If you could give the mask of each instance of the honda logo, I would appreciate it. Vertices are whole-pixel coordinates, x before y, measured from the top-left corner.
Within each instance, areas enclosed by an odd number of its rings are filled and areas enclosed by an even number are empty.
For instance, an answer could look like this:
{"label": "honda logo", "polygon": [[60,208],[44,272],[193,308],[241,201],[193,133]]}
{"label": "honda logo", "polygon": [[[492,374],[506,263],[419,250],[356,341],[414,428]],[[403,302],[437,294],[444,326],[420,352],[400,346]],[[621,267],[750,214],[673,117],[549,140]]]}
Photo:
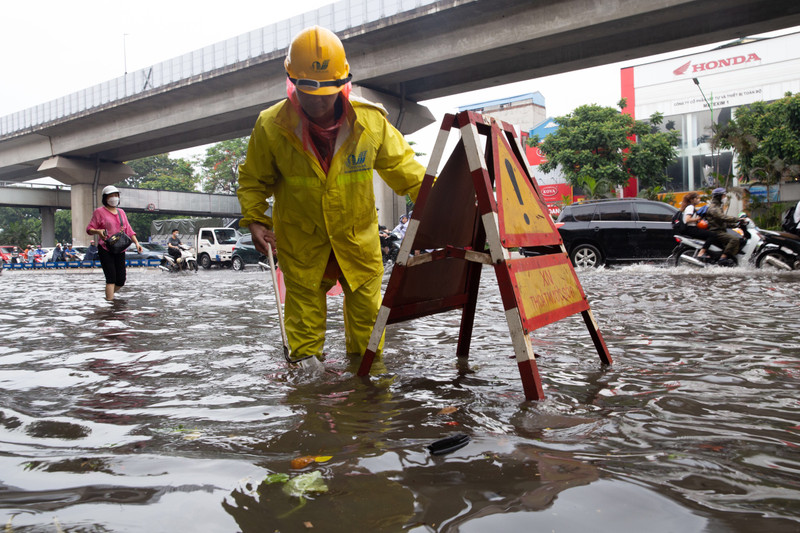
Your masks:
{"label": "honda logo", "polygon": [[751,53],[746,55],[741,55],[732,57],[693,64],[690,60],[673,71],[673,75],[680,76],[686,74],[687,71],[693,74],[715,70],[721,68],[740,65],[755,61],[762,61],[760,57],[755,53]]}

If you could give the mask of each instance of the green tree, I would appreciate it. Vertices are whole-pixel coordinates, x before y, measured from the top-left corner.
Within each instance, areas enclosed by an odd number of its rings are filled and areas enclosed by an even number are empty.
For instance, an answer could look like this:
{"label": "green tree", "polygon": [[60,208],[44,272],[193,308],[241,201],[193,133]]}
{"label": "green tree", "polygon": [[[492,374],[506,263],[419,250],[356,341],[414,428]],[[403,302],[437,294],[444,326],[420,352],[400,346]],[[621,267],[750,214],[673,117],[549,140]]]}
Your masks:
{"label": "green tree", "polygon": [[72,227],[71,210],[66,209],[62,209],[55,212],[54,221],[54,225],[55,241],[63,244],[72,242]]}
{"label": "green tree", "polygon": [[[140,242],[147,242],[150,236],[151,224],[153,220],[161,219],[165,218],[164,214],[154,213],[133,213],[126,213],[130,224]],[[185,218],[178,216],[172,216],[169,218]]]}
{"label": "green tree", "polygon": [[[800,178],[800,94],[787,93],[783,98],[770,103],[758,102],[738,109],[733,120],[729,124],[715,132],[712,145],[733,149],[737,154],[737,170],[741,179],[764,183],[768,188],[776,184],[780,187],[781,182]],[[769,204],[769,193],[766,200]]]}
{"label": "green tree", "polygon": [[202,190],[207,193],[235,194],[238,188],[238,166],[245,161],[249,137],[245,137],[223,141],[213,145],[206,150],[206,156],[202,163]]}
{"label": "green tree", "polygon": [[[196,173],[190,161],[180,158],[170,158],[168,154],[161,154],[127,162],[136,174],[117,185],[123,186],[156,190],[195,192],[200,179]],[[151,222],[156,219],[163,218],[164,214],[154,213],[142,213],[126,212],[131,227],[136,233],[140,241],[145,242],[149,239]]]}
{"label": "green tree", "polygon": [[[547,173],[560,166],[569,185],[581,188],[592,196],[602,196],[616,187],[626,185],[632,175],[638,177],[642,188],[661,186],[667,182],[666,168],[677,158],[676,148],[679,143],[679,133],[675,131],[659,132],[657,127],[663,119],[663,115],[657,113],[650,117],[650,122],[638,121],[614,108],[594,105],[585,105],[575,109],[571,114],[554,119],[560,128],[541,142],[540,149],[548,160],[539,167]],[[539,144],[538,135],[528,140],[529,145]],[[627,106],[624,99],[619,102],[620,111]]]}
{"label": "green tree", "polygon": [[[757,147],[758,143],[755,137],[742,129],[740,125],[734,120],[731,120],[726,123],[721,125],[714,123],[712,126],[712,137],[710,143],[713,157],[713,152],[717,152],[717,161],[719,161],[721,151],[731,149],[740,154],[752,154]],[[734,174],[733,163],[732,157],[730,167],[726,169],[715,168],[712,175],[720,186],[729,187],[732,178]]]}
{"label": "green tree", "polygon": [[199,181],[190,162],[181,158],[172,159],[166,154],[161,154],[127,162],[136,174],[128,178],[118,185],[126,187],[189,192],[196,191],[196,186]]}
{"label": "green tree", "polygon": [[578,178],[579,182],[579,187],[586,195],[589,199],[602,198],[607,197],[611,192],[611,186],[609,182],[605,180],[597,180],[593,177],[584,175]]}
{"label": "green tree", "polygon": [[40,214],[39,209],[33,208],[1,207],[0,208],[0,228],[5,229],[12,223],[27,219],[40,219]]}
{"label": "green tree", "polygon": [[0,207],[0,244],[8,245],[25,246],[29,244],[41,244],[41,217],[38,209],[30,208]]}
{"label": "green tree", "polygon": [[40,244],[41,236],[41,221],[30,219],[22,219],[10,223],[2,228],[4,230],[0,234],[0,238],[3,244],[14,245],[24,249],[29,244]]}

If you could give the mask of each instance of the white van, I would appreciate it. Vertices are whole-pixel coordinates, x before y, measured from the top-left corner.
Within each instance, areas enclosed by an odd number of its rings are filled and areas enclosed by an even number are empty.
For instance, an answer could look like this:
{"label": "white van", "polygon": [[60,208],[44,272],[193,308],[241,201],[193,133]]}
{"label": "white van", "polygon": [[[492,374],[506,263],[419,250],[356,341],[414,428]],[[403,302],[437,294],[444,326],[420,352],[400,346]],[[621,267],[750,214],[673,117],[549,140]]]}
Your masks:
{"label": "white van", "polygon": [[199,229],[196,239],[195,248],[197,255],[198,264],[205,269],[209,269],[214,264],[227,268],[232,267],[232,255],[234,247],[238,239],[242,235],[239,231],[233,228],[221,227],[204,227]]}

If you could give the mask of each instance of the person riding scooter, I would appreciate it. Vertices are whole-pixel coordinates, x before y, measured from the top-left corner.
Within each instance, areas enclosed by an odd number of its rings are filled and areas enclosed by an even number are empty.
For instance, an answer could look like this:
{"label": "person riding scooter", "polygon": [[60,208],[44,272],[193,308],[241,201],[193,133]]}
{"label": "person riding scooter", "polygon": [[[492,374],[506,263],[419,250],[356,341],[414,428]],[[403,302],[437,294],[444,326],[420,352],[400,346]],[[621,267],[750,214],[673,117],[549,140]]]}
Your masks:
{"label": "person riding scooter", "polygon": [[712,190],[712,198],[705,216],[708,221],[708,231],[715,234],[714,238],[715,243],[724,249],[717,264],[721,266],[733,266],[737,263],[733,259],[739,251],[740,245],[740,239],[737,237],[728,233],[726,228],[735,227],[740,224],[740,218],[726,215],[722,207],[723,201],[726,195],[726,189],[721,187]]}
{"label": "person riding scooter", "polygon": [[168,238],[167,243],[168,253],[176,262],[180,262],[181,256],[182,256],[180,246],[182,243],[178,236],[180,231],[176,228],[172,230],[171,237]]}
{"label": "person riding scooter", "polygon": [[390,231],[384,226],[379,226],[379,232],[381,247],[383,264],[385,265],[389,262],[395,262],[400,248],[400,242],[402,241],[402,237],[398,231]]}
{"label": "person riding scooter", "polygon": [[397,233],[401,239],[404,238],[406,232],[408,227],[409,220],[408,215],[404,214],[400,218],[397,227],[393,228],[392,233]]}

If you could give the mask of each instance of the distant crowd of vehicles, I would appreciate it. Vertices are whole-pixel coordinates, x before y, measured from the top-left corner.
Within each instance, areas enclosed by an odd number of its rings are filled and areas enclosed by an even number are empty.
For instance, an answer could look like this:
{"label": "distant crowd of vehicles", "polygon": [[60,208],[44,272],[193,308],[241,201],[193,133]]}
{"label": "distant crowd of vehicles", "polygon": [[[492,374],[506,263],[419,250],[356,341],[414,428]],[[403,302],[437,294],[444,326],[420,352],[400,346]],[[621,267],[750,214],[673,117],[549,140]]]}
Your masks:
{"label": "distant crowd of vehicles", "polygon": [[198,264],[205,269],[209,269],[214,265],[224,268],[231,268],[236,271],[244,270],[248,265],[257,265],[265,261],[265,256],[256,250],[250,234],[242,234],[233,228],[200,228],[193,246],[185,245],[180,246],[182,257],[177,262],[166,253],[162,262],[164,269],[174,272],[185,270],[192,270],[197,271]]}
{"label": "distant crowd of vehicles", "polygon": [[[705,268],[721,253],[720,247],[712,246],[709,250],[710,258],[699,259],[698,254],[703,242],[675,232],[672,225],[673,216],[678,210],[670,204],[639,198],[621,198],[578,202],[564,207],[555,222],[567,253],[576,268],[592,268],[619,263],[644,262],[659,262],[677,266],[683,265]],[[229,227],[198,227],[181,247],[181,258],[177,260],[169,255],[166,246],[157,241],[166,241],[167,234],[153,235],[150,242],[143,242],[141,254],[133,244],[126,251],[126,259],[149,265],[156,264],[171,272],[187,271],[196,272],[199,266],[206,269],[216,266],[240,271],[251,265],[265,264],[265,257],[254,247],[251,236]],[[800,236],[784,231],[771,231],[758,228],[751,219],[743,215],[737,228],[731,229],[741,240],[740,252],[734,262],[739,266],[752,265],[758,268],[774,268],[782,270],[800,270]],[[386,265],[394,261],[402,236],[383,232],[380,239]],[[4,264],[28,263],[26,250],[13,246],[0,246],[0,258]],[[39,248],[33,259],[37,264],[52,261],[55,248]],[[76,261],[83,261],[89,247],[73,247]],[[523,246],[519,252],[524,256],[536,254]]]}
{"label": "distant crowd of vehicles", "polygon": [[[237,229],[221,227],[204,227],[199,229],[197,234],[190,238],[190,242],[181,246],[183,258],[190,267],[188,270],[197,271],[199,266],[208,269],[215,265],[221,268],[230,268],[239,271],[250,265],[256,265],[264,260],[264,256],[254,248],[250,234],[241,234]],[[134,243],[125,252],[126,260],[152,266],[160,265],[171,271],[186,270],[185,268],[173,269],[174,260],[169,254],[166,246],[157,242],[141,242],[142,252],[138,252]],[[4,244],[0,249],[0,261],[8,268],[15,264],[23,265],[29,263],[27,249]],[[72,266],[83,266],[76,263],[83,263],[89,250],[88,246],[77,246],[72,248],[72,255],[59,260],[59,263],[68,263]],[[37,266],[55,262],[56,247],[40,247],[34,255],[34,262]]]}
{"label": "distant crowd of vehicles", "polygon": [[[555,223],[571,261],[577,268],[593,268],[618,263],[646,262],[665,263],[674,266],[688,266],[703,268],[714,265],[722,250],[714,244],[709,249],[709,259],[699,261],[697,256],[703,242],[678,233],[673,229],[672,218],[678,210],[667,203],[638,198],[624,198],[585,201],[565,206]],[[758,228],[750,218],[742,215],[738,227],[727,230],[741,239],[740,252],[733,260],[737,266],[751,265],[760,268],[770,268],[782,270],[800,270],[800,236],[784,231],[771,231]],[[521,248],[522,255],[529,255],[529,250]]]}
{"label": "distant crowd of vehicles", "polygon": [[[75,246],[71,248],[74,253],[62,258],[55,258],[56,247],[41,247],[36,249],[42,252],[34,254],[34,263],[48,263],[57,261],[84,261],[87,257],[89,250],[89,246]],[[136,246],[133,243],[126,251],[126,260],[147,259],[160,259],[166,249],[161,245],[150,243],[141,243],[143,248],[142,254],[138,253]],[[25,250],[14,246],[0,246],[0,258],[3,264],[8,265],[20,263],[29,263]]]}

